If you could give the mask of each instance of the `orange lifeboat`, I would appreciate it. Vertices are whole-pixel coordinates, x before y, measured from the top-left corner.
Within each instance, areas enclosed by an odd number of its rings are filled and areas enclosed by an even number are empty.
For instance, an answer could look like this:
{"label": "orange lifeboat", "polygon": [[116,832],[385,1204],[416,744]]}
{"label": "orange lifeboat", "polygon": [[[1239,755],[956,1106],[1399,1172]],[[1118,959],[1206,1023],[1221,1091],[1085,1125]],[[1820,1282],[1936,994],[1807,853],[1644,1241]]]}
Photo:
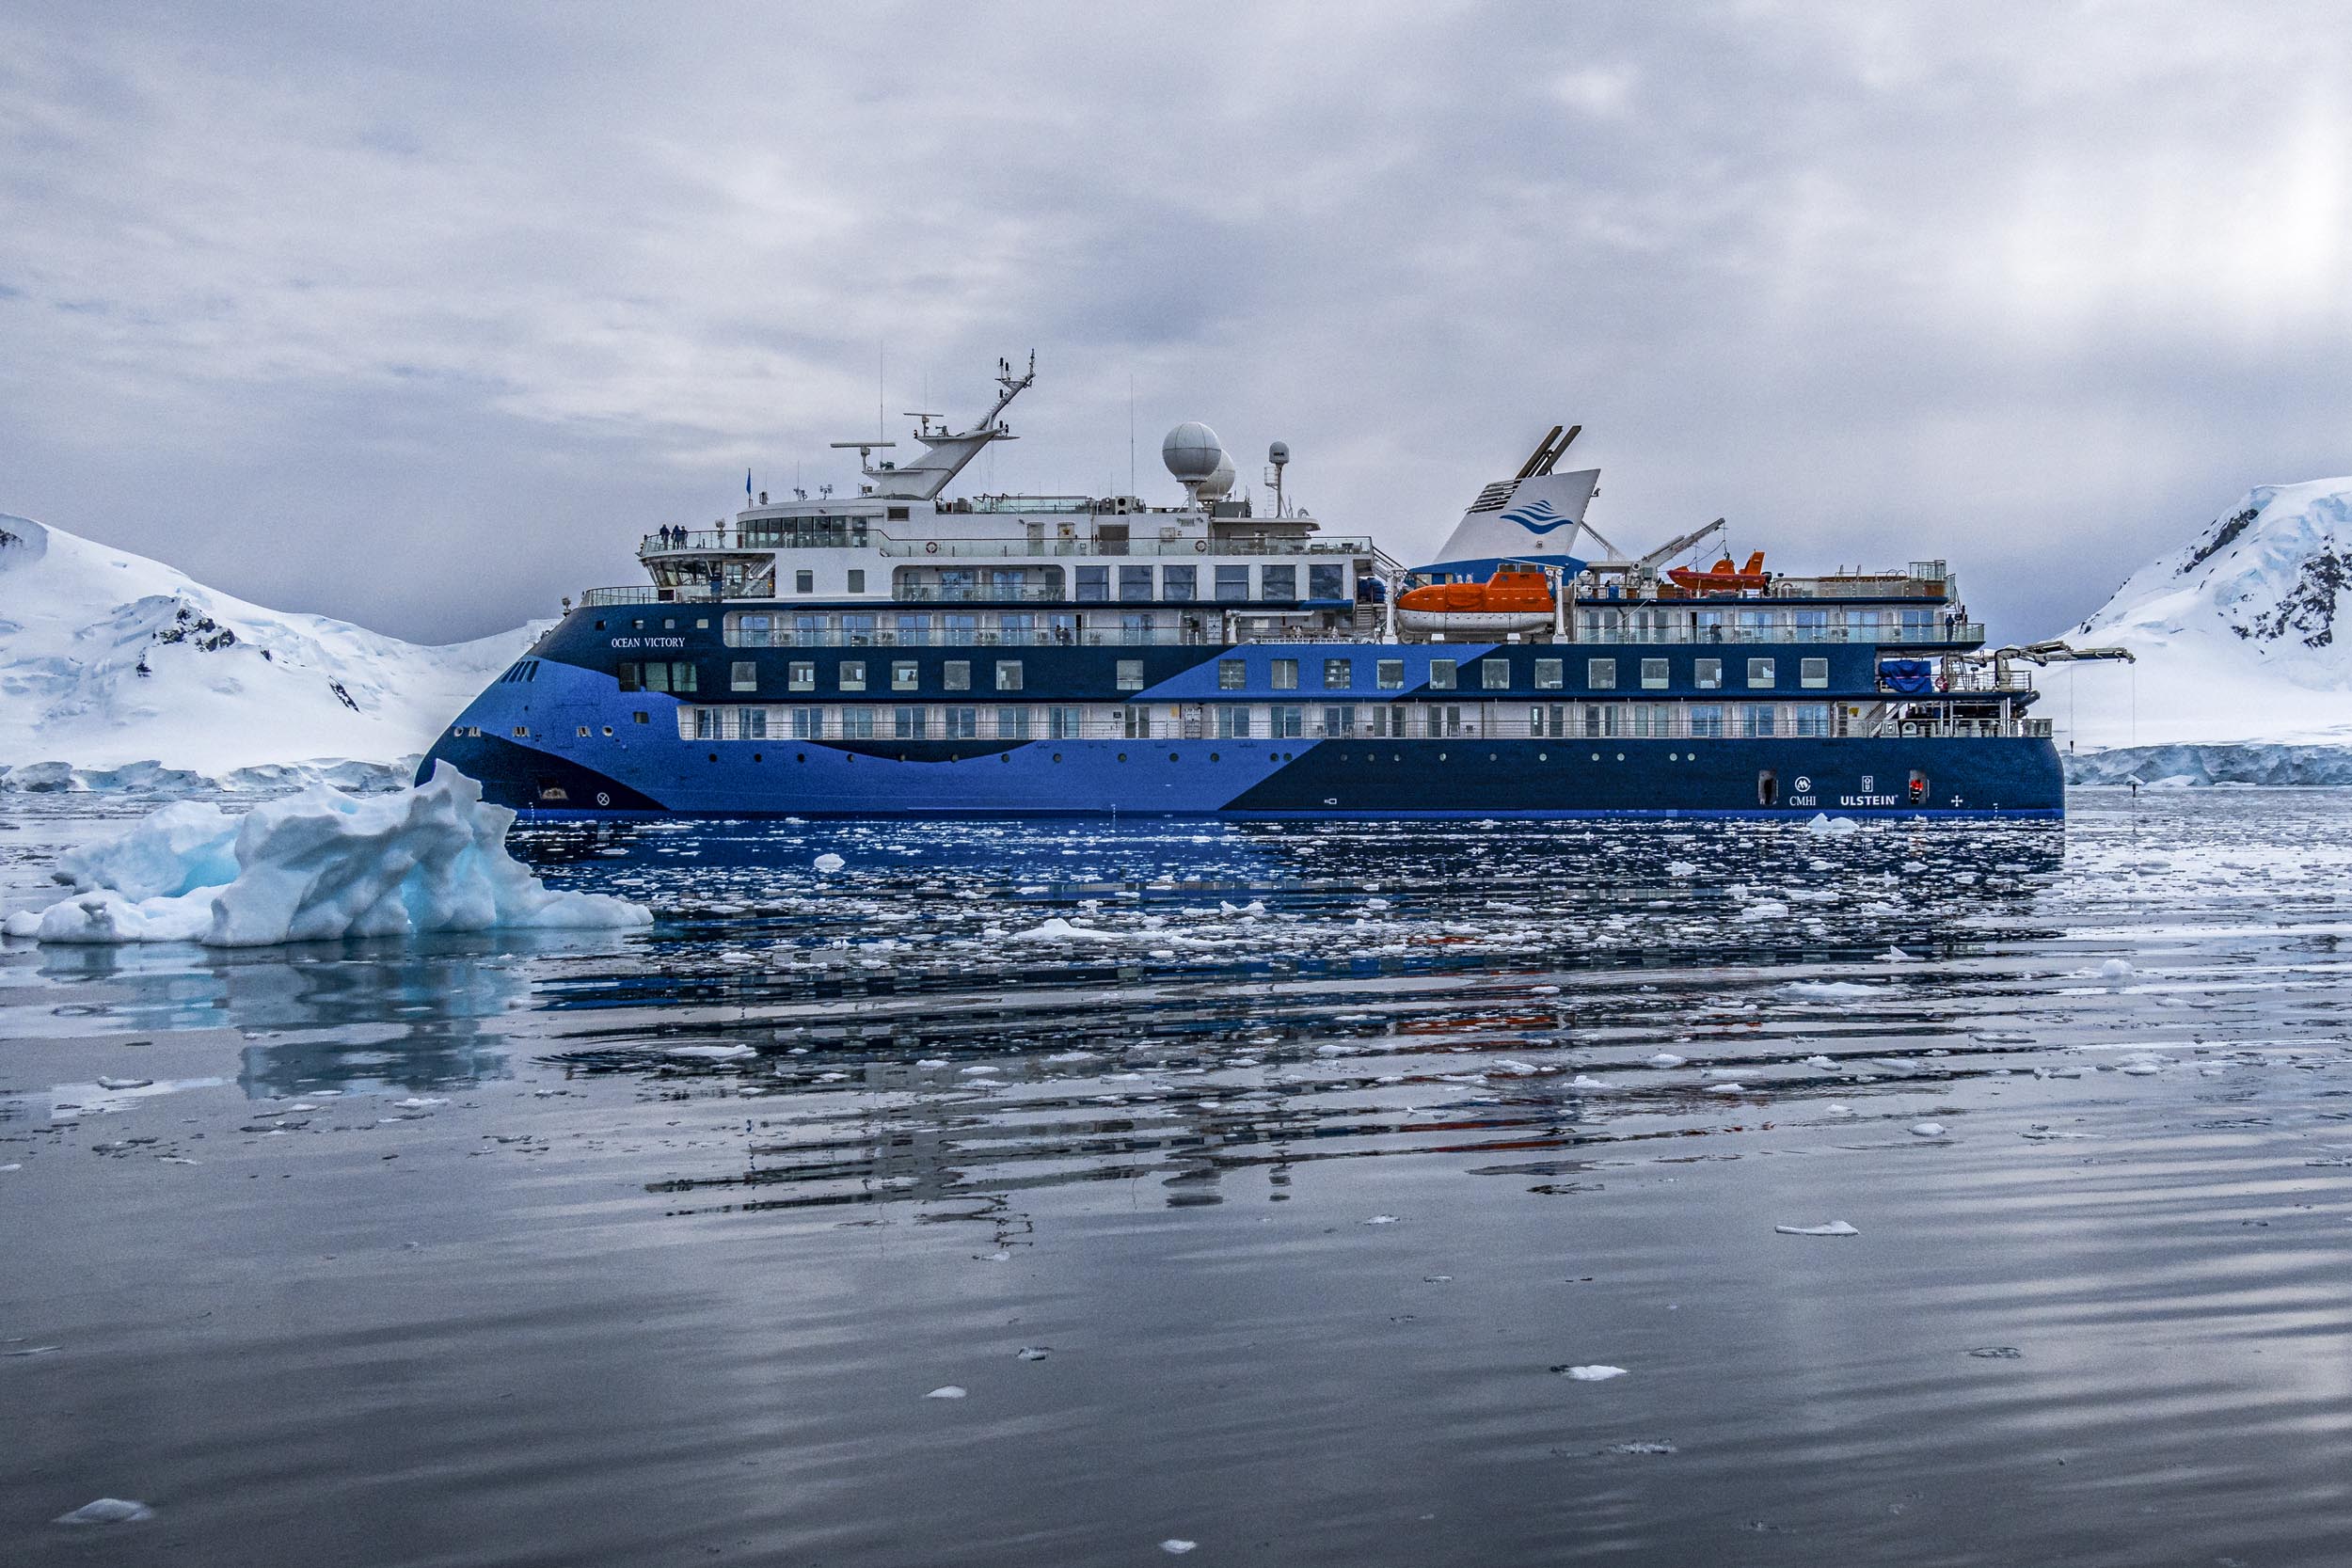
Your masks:
{"label": "orange lifeboat", "polygon": [[1398,623],[1405,631],[1486,634],[1536,630],[1551,625],[1556,608],[1547,573],[1521,567],[1502,566],[1485,583],[1438,584],[1408,590],[1397,601]]}
{"label": "orange lifeboat", "polygon": [[1677,586],[1692,594],[1717,594],[1761,590],[1769,585],[1770,574],[1763,570],[1764,551],[1758,550],[1752,553],[1743,568],[1736,568],[1730,557],[1723,557],[1710,570],[1702,571],[1692,568],[1672,568],[1666,574],[1667,578]]}

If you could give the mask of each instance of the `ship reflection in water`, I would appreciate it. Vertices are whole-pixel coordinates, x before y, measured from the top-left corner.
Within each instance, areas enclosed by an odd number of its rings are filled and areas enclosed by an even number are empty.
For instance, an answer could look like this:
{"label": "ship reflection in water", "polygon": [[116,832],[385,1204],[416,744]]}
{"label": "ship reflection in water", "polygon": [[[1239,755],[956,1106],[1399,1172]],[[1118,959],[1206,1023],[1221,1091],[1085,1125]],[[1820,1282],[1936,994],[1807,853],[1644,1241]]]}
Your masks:
{"label": "ship reflection in water", "polygon": [[2352,1531],[2336,1391],[2352,1330],[2352,1160],[2342,939],[2352,927],[2338,795],[2077,796],[2071,823],[1805,832],[1784,824],[657,823],[524,831],[519,847],[556,883],[654,903],[650,931],[339,945],[265,954],[11,948],[0,956],[0,1195],[12,1250],[10,1336],[14,1407],[43,1412],[0,1487],[0,1558],[49,1563],[72,1553],[43,1521],[95,1496],[141,1497],[194,1561],[250,1553],[321,1560],[1139,1560],[1182,1539],[1211,1561],[2324,1561]]}

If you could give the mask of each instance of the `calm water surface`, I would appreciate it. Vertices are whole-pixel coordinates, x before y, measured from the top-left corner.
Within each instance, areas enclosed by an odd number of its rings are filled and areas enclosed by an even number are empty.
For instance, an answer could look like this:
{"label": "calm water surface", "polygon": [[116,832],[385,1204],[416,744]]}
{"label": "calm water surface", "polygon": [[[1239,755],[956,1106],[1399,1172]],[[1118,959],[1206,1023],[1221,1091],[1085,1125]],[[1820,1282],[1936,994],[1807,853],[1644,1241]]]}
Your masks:
{"label": "calm water surface", "polygon": [[[2335,1563],[2352,1560],[2352,811],[2339,792],[2077,793],[2068,828],[1898,827],[1827,837],[1778,826],[708,825],[528,835],[551,881],[651,901],[652,932],[213,952],[0,950],[0,1561],[14,1563],[1152,1563],[1184,1541],[1193,1563]],[[0,909],[37,902],[55,849],[108,830],[90,800],[8,797],[0,813]],[[101,1495],[149,1502],[152,1521],[75,1531],[48,1521]]]}

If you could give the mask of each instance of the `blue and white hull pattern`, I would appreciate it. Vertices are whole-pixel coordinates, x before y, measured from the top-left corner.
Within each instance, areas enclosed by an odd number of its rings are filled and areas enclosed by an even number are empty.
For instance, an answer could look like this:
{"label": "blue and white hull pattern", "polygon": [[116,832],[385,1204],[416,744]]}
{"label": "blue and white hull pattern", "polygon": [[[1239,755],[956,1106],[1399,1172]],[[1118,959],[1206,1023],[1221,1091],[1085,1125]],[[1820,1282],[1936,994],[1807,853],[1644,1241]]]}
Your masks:
{"label": "blue and white hull pattern", "polygon": [[[623,689],[617,666],[635,651],[580,610],[511,673],[479,695],[430,752],[420,777],[444,760],[483,782],[489,799],[536,815],[852,817],[1095,816],[1508,817],[1736,816],[2057,816],[2064,806],[2058,755],[2046,736],[1691,734],[1687,718],[1665,735],[1588,733],[1629,727],[1591,692],[1535,687],[1538,657],[1668,654],[1677,687],[1656,691],[1661,712],[1687,715],[1690,658],[1720,650],[1535,645],[1261,643],[1229,647],[748,649],[723,647],[707,628],[677,636],[668,660],[694,665],[693,695]],[[937,719],[967,694],[943,690],[946,664],[988,665],[1018,658],[1028,738],[998,738],[993,719],[1010,704],[982,701],[972,736],[943,737]],[[905,692],[877,694],[870,737],[837,735],[843,661],[874,671],[914,665]],[[1361,673],[1346,689],[1276,689],[1268,683],[1283,660],[1317,673],[1336,660]],[[1133,711],[1149,734],[1046,736],[1054,710],[1087,713],[1081,730]],[[1429,686],[1433,658],[1488,679],[1491,659],[1508,666],[1511,684],[1445,689]],[[833,720],[798,739],[772,714],[793,709],[793,664],[803,665],[802,703]],[[1869,685],[1874,649],[1828,649],[1840,686]],[[1146,681],[1111,710],[1087,706],[1115,687],[1119,662],[1141,660]],[[1279,708],[1302,709],[1302,730],[1322,729],[1335,711],[1352,734],[1267,735]],[[1732,650],[1790,669],[1820,648],[1764,644]],[[894,738],[894,716],[907,708],[926,711],[923,737]],[[1249,735],[1216,734],[1217,709],[1249,709]],[[755,736],[725,717],[755,707],[771,719]],[[1377,690],[1381,664],[1403,664],[1411,682]],[[696,711],[722,715],[696,738]]]}

